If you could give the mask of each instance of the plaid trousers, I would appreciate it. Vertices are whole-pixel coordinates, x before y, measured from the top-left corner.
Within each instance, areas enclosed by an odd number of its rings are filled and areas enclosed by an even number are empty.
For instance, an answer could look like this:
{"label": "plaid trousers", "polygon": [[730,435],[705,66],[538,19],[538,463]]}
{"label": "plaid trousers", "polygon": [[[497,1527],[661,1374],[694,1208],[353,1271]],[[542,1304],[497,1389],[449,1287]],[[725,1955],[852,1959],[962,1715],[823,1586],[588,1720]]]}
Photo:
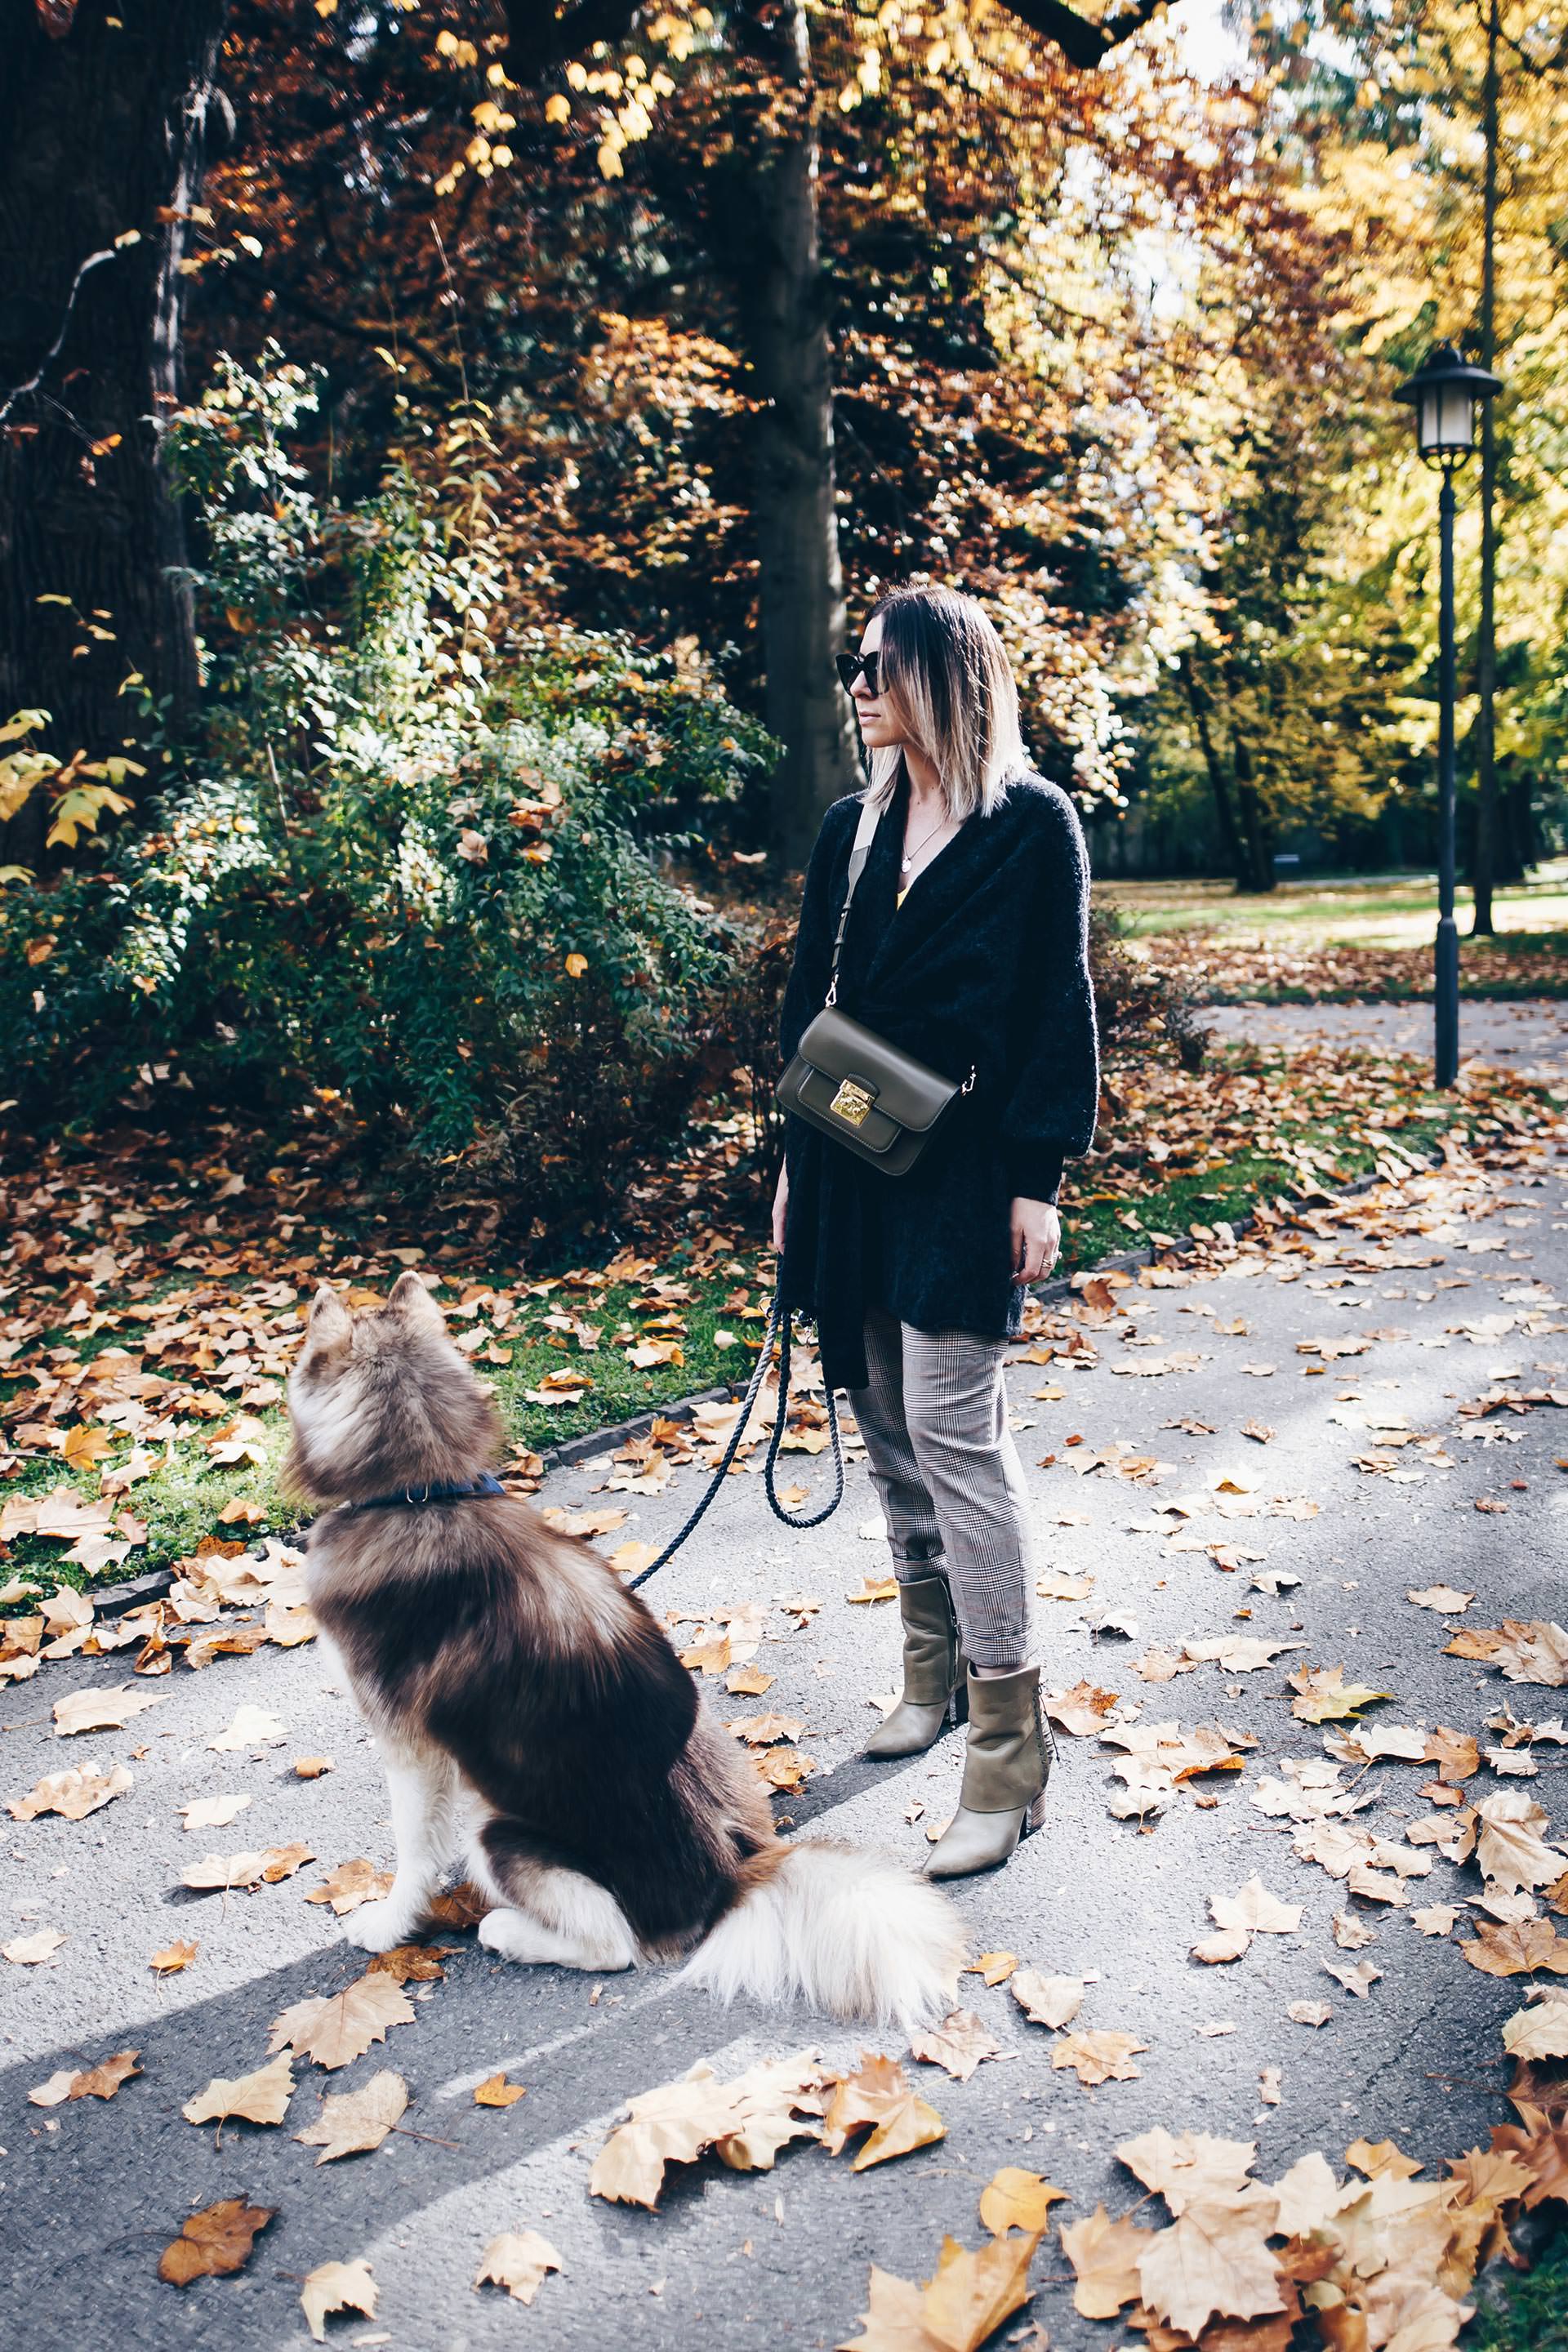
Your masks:
{"label": "plaid trousers", "polygon": [[881,1502],[897,1576],[903,1581],[939,1572],[947,1578],[967,1656],[973,1664],[1015,1670],[1029,1662],[1034,1579],[1027,1492],[1017,1451],[1008,1428],[1003,1368],[1009,1342],[958,1328],[927,1333],[872,1303],[865,1319],[868,1386],[846,1391],[866,1446],[874,1487]]}

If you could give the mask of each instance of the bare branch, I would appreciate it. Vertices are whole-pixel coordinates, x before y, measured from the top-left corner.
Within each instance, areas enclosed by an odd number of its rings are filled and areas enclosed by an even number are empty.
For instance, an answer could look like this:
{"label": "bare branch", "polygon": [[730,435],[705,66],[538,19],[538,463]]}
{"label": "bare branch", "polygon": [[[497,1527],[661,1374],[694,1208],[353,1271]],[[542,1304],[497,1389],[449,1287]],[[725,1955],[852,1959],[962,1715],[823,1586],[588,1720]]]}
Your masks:
{"label": "bare branch", "polygon": [[67,298],[58,333],[40,361],[35,373],[25,382],[12,388],[0,404],[0,424],[4,424],[17,402],[37,387],[53,360],[58,356],[65,341],[79,289],[86,276],[96,267],[117,258],[116,247],[97,250],[85,258],[78,268]]}

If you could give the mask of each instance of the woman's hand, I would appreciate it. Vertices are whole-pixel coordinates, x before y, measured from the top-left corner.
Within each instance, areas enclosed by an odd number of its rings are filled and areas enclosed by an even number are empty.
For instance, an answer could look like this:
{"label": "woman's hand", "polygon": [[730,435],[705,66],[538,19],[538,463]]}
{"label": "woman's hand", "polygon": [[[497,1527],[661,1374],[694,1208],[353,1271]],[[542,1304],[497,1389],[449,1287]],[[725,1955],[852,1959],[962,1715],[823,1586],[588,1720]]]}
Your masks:
{"label": "woman's hand", "polygon": [[1060,1254],[1060,1220],[1057,1208],[1048,1202],[1021,1197],[1012,1200],[1010,1213],[1013,1278],[1015,1284],[1028,1284],[1047,1277]]}
{"label": "woman's hand", "polygon": [[775,1250],[782,1253],[784,1242],[788,1192],[788,1179],[787,1165],[781,1164],[772,1213],[772,1243]]}

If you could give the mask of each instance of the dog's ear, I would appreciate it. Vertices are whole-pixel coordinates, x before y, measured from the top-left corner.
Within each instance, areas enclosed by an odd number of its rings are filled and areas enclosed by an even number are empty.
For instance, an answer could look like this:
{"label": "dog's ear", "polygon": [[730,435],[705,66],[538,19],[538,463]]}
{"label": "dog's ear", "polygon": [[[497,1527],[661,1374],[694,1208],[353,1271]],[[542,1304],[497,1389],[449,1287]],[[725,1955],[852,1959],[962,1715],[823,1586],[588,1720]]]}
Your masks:
{"label": "dog's ear", "polygon": [[306,1350],[319,1358],[328,1358],[346,1351],[350,1341],[352,1319],[338,1292],[328,1284],[322,1282],[312,1299],[306,1328]]}
{"label": "dog's ear", "polygon": [[399,1276],[388,1296],[388,1309],[401,1314],[414,1328],[421,1325],[445,1331],[445,1322],[439,1307],[416,1270],[409,1268]]}

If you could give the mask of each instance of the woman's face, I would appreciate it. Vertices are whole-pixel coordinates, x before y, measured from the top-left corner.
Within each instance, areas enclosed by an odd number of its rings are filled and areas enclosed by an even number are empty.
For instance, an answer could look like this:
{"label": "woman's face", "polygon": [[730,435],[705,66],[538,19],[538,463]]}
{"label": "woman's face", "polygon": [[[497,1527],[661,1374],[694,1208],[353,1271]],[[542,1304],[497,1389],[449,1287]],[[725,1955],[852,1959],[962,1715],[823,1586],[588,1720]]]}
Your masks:
{"label": "woman's face", "polygon": [[[850,692],[862,738],[868,748],[874,750],[895,746],[906,740],[908,732],[896,715],[896,706],[892,698],[881,691],[872,696],[864,673],[857,677]],[[865,655],[880,649],[883,619],[879,614],[867,625],[858,649]]]}

